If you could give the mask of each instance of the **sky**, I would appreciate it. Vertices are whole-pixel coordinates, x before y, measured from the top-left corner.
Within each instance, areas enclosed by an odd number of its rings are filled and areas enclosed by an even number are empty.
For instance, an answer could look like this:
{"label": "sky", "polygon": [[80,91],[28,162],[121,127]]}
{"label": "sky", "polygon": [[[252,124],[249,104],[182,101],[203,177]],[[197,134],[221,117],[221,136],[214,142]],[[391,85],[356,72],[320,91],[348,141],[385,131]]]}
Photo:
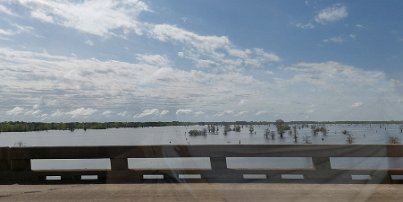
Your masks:
{"label": "sky", "polygon": [[376,1],[274,0],[169,0],[0,0],[0,121],[33,121],[50,122],[73,121],[246,121],[302,120],[325,121],[350,120],[403,120],[403,11],[403,2],[399,0]]}

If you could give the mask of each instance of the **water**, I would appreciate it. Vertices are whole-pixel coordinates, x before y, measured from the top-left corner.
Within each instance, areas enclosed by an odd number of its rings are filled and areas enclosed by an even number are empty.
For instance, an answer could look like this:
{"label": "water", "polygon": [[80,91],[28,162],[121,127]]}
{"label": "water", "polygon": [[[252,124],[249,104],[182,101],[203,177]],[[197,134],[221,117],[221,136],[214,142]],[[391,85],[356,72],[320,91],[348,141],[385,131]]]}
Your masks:
{"label": "water", "polygon": [[[205,136],[189,136],[188,132],[193,129],[200,130],[208,126],[179,126],[136,128],[127,128],[96,130],[54,131],[0,133],[0,146],[20,147],[24,146],[97,146],[128,145],[170,145],[231,144],[307,144],[306,138],[313,144],[346,144],[346,136],[341,132],[346,129],[353,136],[353,144],[388,144],[390,137],[397,137],[399,141],[403,141],[403,135],[400,131],[400,125],[396,124],[381,125],[377,124],[355,124],[351,125],[343,124],[328,124],[320,126],[326,127],[328,132],[326,136],[320,132],[315,137],[310,127],[302,127],[297,124],[297,142],[287,131],[282,138],[277,134],[275,125],[256,125],[251,135],[249,131],[249,126],[245,126],[238,132],[231,131],[224,135],[224,127],[220,126],[217,134],[209,133]],[[312,161],[310,157],[298,159],[280,158],[257,158],[252,157],[240,159],[227,159],[230,167],[242,169],[254,169],[299,168],[312,169]],[[59,160],[45,160],[32,160],[32,170],[78,170],[95,169],[106,170],[110,169],[110,159],[98,159],[95,163],[93,159]],[[151,169],[184,167],[188,168],[200,167],[204,169],[210,167],[209,159],[176,159],[162,158],[160,159],[139,159],[129,159],[128,166],[132,169],[145,166]],[[403,169],[403,158],[390,159],[385,157],[381,159],[359,158],[331,159],[332,167],[336,168],[340,167],[353,169],[358,165],[379,169],[396,168]],[[274,131],[274,135],[264,136],[266,129]],[[264,176],[245,176],[249,177],[266,177]]]}
{"label": "water", "polygon": [[[201,130],[208,126],[174,126],[160,127],[138,128],[118,128],[95,130],[75,130],[74,132],[66,131],[54,131],[22,132],[0,133],[0,146],[18,147],[23,146],[96,146],[129,145],[189,145],[212,144],[304,144],[308,143],[315,144],[346,144],[346,135],[341,134],[343,130],[349,131],[353,137],[353,144],[387,144],[390,137],[397,137],[400,143],[403,141],[403,133],[400,133],[400,125],[396,124],[387,124],[383,125],[375,124],[328,124],[320,126],[325,126],[328,131],[326,136],[319,132],[317,136],[313,135],[310,127],[300,128],[300,125],[297,126],[297,142],[287,131],[282,138],[277,134],[275,125],[258,125],[254,126],[254,132],[250,134],[248,125],[241,128],[241,132],[231,131],[224,135],[224,127],[219,126],[219,132],[214,134],[209,133],[205,136],[189,136],[188,131],[194,129]],[[270,135],[265,137],[266,128],[274,132],[274,138]]]}

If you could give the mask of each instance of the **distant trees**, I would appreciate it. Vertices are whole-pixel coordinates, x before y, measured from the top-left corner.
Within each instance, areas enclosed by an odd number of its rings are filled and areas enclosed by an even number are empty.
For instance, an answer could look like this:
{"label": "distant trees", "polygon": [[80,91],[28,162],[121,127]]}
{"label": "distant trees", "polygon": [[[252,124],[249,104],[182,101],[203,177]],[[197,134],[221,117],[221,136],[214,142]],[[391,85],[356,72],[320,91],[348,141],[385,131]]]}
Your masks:
{"label": "distant trees", "polygon": [[16,121],[14,122],[0,122],[0,132],[22,132],[35,131],[58,130],[69,130],[73,132],[78,129],[84,129],[82,130],[92,129],[96,129],[119,128],[128,128],[147,127],[170,126],[180,126],[195,125],[198,123],[180,122],[175,121],[169,122],[102,122],[104,123],[96,122],[80,122],[58,123],[54,123],[32,122],[24,122]]}

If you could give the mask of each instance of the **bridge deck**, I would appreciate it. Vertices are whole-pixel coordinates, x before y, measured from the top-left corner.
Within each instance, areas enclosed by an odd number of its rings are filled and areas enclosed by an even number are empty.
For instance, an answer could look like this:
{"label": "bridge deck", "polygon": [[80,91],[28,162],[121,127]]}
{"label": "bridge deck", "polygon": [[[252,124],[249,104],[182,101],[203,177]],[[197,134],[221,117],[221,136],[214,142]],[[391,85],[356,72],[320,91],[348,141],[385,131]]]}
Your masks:
{"label": "bridge deck", "polygon": [[222,184],[216,183],[212,184],[206,183],[194,183],[192,184],[102,184],[68,185],[0,185],[0,201],[165,201],[262,201],[298,201],[321,202],[325,201],[329,202],[336,201],[340,202],[345,201],[379,201],[383,202],[390,201],[400,201],[403,197],[403,185],[371,184],[362,184],[358,185],[344,184],[255,184],[234,184],[230,183]]}

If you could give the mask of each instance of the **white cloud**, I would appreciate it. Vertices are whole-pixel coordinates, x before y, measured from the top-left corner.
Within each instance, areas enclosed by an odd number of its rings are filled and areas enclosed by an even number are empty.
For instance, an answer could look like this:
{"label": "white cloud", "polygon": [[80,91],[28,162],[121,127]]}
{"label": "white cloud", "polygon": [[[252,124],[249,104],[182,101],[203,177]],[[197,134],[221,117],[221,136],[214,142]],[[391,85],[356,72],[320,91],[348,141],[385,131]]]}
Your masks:
{"label": "white cloud", "polygon": [[224,110],[226,111],[216,113],[214,116],[219,117],[227,115],[231,115],[234,114],[234,111],[230,110]]}
{"label": "white cloud", "polygon": [[89,116],[97,112],[98,110],[91,108],[85,108],[81,107],[83,108],[79,108],[66,113],[67,115],[71,115],[72,118],[74,118],[82,116]]}
{"label": "white cloud", "polygon": [[[212,68],[223,71],[236,70],[240,68],[255,67],[262,67],[268,63],[276,63],[280,61],[280,57],[274,53],[257,48],[247,49],[239,49],[231,42],[227,36],[201,35],[173,25],[167,24],[155,24],[139,21],[138,18],[141,13],[150,12],[149,6],[146,2],[138,0],[114,1],[115,0],[95,1],[88,1],[30,0],[19,0],[15,3],[29,10],[32,17],[41,21],[66,27],[75,29],[79,31],[99,36],[106,37],[116,36],[126,38],[132,33],[139,35],[146,33],[148,37],[164,42],[172,43],[181,47],[183,51],[178,52],[178,56],[184,59],[191,60],[196,67],[207,68]],[[154,62],[167,62],[166,57],[155,58],[159,55],[137,55],[138,58],[148,60],[154,60]],[[85,43],[92,46],[91,40]]]}
{"label": "white cloud", "polygon": [[233,116],[240,116],[244,115],[250,111],[241,111],[237,113]]}
{"label": "white cloud", "polygon": [[29,33],[33,31],[34,29],[34,28],[29,26],[21,25],[14,23],[10,23],[9,26],[9,28],[5,28],[5,29],[0,28],[0,37],[6,38],[15,36],[16,35],[25,33]]}
{"label": "white cloud", "polygon": [[38,10],[32,10],[31,12],[31,16],[34,18],[39,19],[41,21],[48,23],[55,23],[54,20],[53,16],[47,14],[42,11]]}
{"label": "white cloud", "polygon": [[280,57],[273,53],[269,53],[265,51],[264,50],[259,48],[254,48],[255,52],[259,59],[264,60],[272,62],[278,62],[280,61]]}
{"label": "white cloud", "polygon": [[106,116],[110,116],[113,112],[109,110],[105,110],[107,111],[102,112],[102,115]]}
{"label": "white cloud", "polygon": [[353,108],[357,108],[363,105],[363,102],[356,102],[352,104],[351,107]]}
{"label": "white cloud", "polygon": [[343,43],[344,41],[345,40],[341,37],[332,37],[328,39],[324,39],[323,42],[327,43],[331,42],[332,43]]}
{"label": "white cloud", "polygon": [[193,113],[196,115],[194,116],[198,116],[203,115],[206,113],[202,111],[197,111]]}
{"label": "white cloud", "polygon": [[[323,84],[327,83],[326,86],[335,84],[346,85],[346,87],[352,87],[346,84],[348,83],[353,84],[359,86],[364,86],[371,85],[380,81],[385,81],[385,75],[383,72],[375,71],[371,71],[359,69],[355,67],[346,65],[332,61],[327,62],[319,63],[299,63],[293,66],[291,69],[298,72],[292,80],[302,81],[306,78],[305,82],[311,82],[314,84]],[[345,82],[343,83],[335,83],[338,82]],[[336,87],[340,85],[336,85]]]}
{"label": "white cloud", "polygon": [[298,28],[305,29],[314,29],[315,27],[315,25],[313,23],[309,22],[307,23],[297,23],[293,24]]}
{"label": "white cloud", "polygon": [[176,111],[176,115],[187,114],[193,113],[192,112],[192,110],[190,109],[179,109]]}
{"label": "white cloud", "polygon": [[29,9],[32,17],[43,21],[47,23],[51,23],[66,27],[73,28],[86,33],[105,37],[121,35],[122,36],[132,32],[139,34],[141,34],[141,24],[137,21],[137,17],[144,11],[150,11],[146,3],[139,0],[117,1],[112,0],[96,1],[70,1],[48,0],[19,0],[14,2]]}
{"label": "white cloud", "polygon": [[0,4],[0,13],[4,13],[11,16],[17,16],[15,13],[3,5]]}
{"label": "white cloud", "polygon": [[357,35],[353,34],[349,34],[349,37],[353,39],[356,39]]}
{"label": "white cloud", "polygon": [[[145,118],[148,113],[160,119],[163,114],[165,119],[176,118],[174,114],[181,115],[187,114],[190,119],[202,114],[218,121],[237,116],[267,120],[273,120],[278,116],[285,119],[305,119],[308,112],[311,119],[329,120],[346,119],[362,119],[366,117],[379,117],[380,111],[369,110],[387,108],[389,119],[397,119],[403,112],[398,100],[403,100],[402,85],[400,81],[388,79],[382,71],[371,71],[331,61],[318,63],[310,62],[303,62],[276,70],[275,78],[260,80],[243,72],[206,72],[194,70],[184,70],[174,67],[160,67],[144,63],[132,63],[110,60],[84,59],[52,55],[45,52],[41,53],[0,48],[0,90],[1,100],[0,113],[4,114],[6,119],[17,113],[14,118],[23,119],[27,110],[8,112],[16,106],[34,106],[38,103],[38,93],[43,97],[43,103],[53,103],[45,105],[39,104],[30,114],[37,110],[35,117],[47,114],[49,119],[58,120],[94,115],[97,109],[110,109],[119,113],[111,113],[110,118],[129,120],[128,112],[137,111],[141,112],[137,116]],[[349,114],[351,107],[358,100],[366,100],[360,109],[366,112],[355,115]],[[156,109],[174,109],[178,109],[172,114]],[[266,74],[261,70],[265,77],[270,76]],[[313,113],[311,105],[315,106]],[[253,116],[255,113],[262,116]],[[59,105],[64,108],[59,110]]]}
{"label": "white cloud", "polygon": [[162,116],[167,115],[169,112],[169,110],[162,110],[160,114]]}
{"label": "white cloud", "polygon": [[158,24],[152,26],[150,32],[151,36],[161,41],[174,41],[189,45],[203,52],[211,53],[217,49],[225,47],[230,45],[230,42],[228,38],[224,36],[202,36],[186,30],[177,27],[172,25],[166,24]]}
{"label": "white cloud", "polygon": [[161,112],[157,109],[156,108],[152,109],[145,109],[142,113],[134,115],[134,118],[141,118],[149,116],[153,116],[161,114],[159,113]]}
{"label": "white cloud", "polygon": [[165,67],[170,66],[170,61],[166,56],[158,55],[141,54],[137,54],[136,57],[137,61],[141,63],[147,64],[160,67]]}
{"label": "white cloud", "polygon": [[7,115],[9,115],[13,116],[18,115],[22,113],[23,113],[24,109],[25,108],[18,107],[14,107],[14,108],[6,112]]}
{"label": "white cloud", "polygon": [[356,24],[355,27],[357,28],[364,29],[366,27],[364,25],[360,24]]}
{"label": "white cloud", "polygon": [[250,66],[255,67],[260,67],[267,63],[274,63],[280,61],[280,57],[274,53],[268,52],[262,49],[257,48],[244,50],[236,48],[234,44],[225,36],[206,35],[208,36],[200,35],[195,33],[178,27],[173,25],[165,24],[160,24],[154,25],[148,24],[149,32],[149,36],[163,42],[170,42],[174,44],[179,44],[185,49],[177,54],[179,57],[189,59],[193,61],[196,67],[213,68],[220,70],[236,69],[242,67],[246,67]]}
{"label": "white cloud", "polygon": [[261,110],[257,112],[256,113],[255,115],[257,116],[262,115],[270,113],[269,112],[265,110]]}
{"label": "white cloud", "polygon": [[[0,59],[1,95],[7,97],[13,97],[0,107],[0,111],[17,104],[22,106],[31,105],[38,103],[36,94],[40,93],[47,100],[55,103],[48,107],[46,113],[52,114],[57,106],[65,106],[64,112],[71,112],[67,115],[73,116],[72,111],[90,105],[93,109],[111,107],[133,111],[139,110],[135,106],[142,108],[152,102],[154,108],[176,107],[182,103],[186,105],[199,106],[200,111],[220,109],[220,107],[236,100],[235,107],[241,95],[250,94],[250,88],[257,89],[265,89],[264,85],[253,77],[236,72],[228,72],[220,74],[190,70],[186,71],[171,67],[158,67],[154,65],[139,63],[129,63],[110,60],[102,61],[95,59],[81,59],[74,57],[55,56],[45,52],[41,53],[0,48]],[[179,109],[178,114],[187,112]],[[127,114],[121,114],[117,116],[127,117]],[[168,105],[165,103],[173,103]]]}
{"label": "white cloud", "polygon": [[59,117],[64,115],[64,112],[58,109],[52,113],[51,116],[52,117]]}
{"label": "white cloud", "polygon": [[116,115],[123,117],[127,116],[128,114],[128,112],[126,111],[122,111],[124,112],[120,112]]}
{"label": "white cloud", "polygon": [[94,46],[94,42],[91,40],[86,40],[84,43],[90,46]]}
{"label": "white cloud", "polygon": [[240,106],[244,105],[246,101],[245,99],[241,99],[238,104]]}
{"label": "white cloud", "polygon": [[41,112],[41,110],[36,110],[38,109],[34,110],[36,109],[31,109],[33,110],[29,110],[24,113],[26,115],[35,115],[33,116],[40,114]]}
{"label": "white cloud", "polygon": [[324,24],[337,21],[347,17],[348,15],[347,7],[341,4],[335,4],[331,6],[321,10],[319,12],[315,17],[315,21],[319,23]]}

